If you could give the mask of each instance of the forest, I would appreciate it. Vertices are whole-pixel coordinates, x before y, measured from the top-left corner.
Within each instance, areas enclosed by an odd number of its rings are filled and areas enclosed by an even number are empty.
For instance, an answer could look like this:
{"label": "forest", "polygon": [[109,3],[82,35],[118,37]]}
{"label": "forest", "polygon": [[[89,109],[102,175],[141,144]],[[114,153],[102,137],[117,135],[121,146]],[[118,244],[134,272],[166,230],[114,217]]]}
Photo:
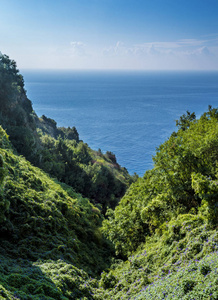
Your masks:
{"label": "forest", "polygon": [[0,55],[0,226],[0,299],[42,300],[59,299],[178,299],[218,299],[218,109],[208,106],[208,110],[197,119],[194,112],[187,112],[176,121],[177,129],[155,152],[153,169],[146,171],[143,177],[130,176],[127,170],[118,163],[115,155],[111,152],[94,151],[85,142],[81,141],[76,127],[68,128],[58,127],[56,121],[44,116],[38,117],[26,94],[24,80],[17,67],[16,62],[5,55]]}

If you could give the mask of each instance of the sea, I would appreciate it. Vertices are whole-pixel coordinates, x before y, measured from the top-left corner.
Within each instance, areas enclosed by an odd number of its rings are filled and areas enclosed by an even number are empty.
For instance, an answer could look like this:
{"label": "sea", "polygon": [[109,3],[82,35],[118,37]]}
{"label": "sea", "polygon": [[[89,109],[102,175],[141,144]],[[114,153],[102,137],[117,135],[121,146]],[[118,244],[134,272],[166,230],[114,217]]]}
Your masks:
{"label": "sea", "polygon": [[132,174],[136,173],[140,176],[153,167],[153,162],[152,158],[155,154],[158,146],[169,138],[172,132],[177,130],[175,121],[188,111],[194,112],[198,118],[208,109],[208,105],[218,108],[218,72],[214,72],[156,71],[94,71],[26,70],[22,70],[28,97],[32,102],[34,110],[38,116],[44,115],[55,120],[58,126],[76,127],[80,138],[94,150],[100,149],[104,153],[111,150],[116,156],[118,163]]}

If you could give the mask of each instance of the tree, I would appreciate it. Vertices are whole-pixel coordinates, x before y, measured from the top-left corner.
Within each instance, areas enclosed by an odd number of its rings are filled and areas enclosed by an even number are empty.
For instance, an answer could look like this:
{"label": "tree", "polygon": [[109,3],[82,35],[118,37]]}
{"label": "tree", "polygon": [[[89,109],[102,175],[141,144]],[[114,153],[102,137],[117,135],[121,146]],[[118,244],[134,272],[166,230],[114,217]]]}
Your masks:
{"label": "tree", "polygon": [[177,119],[176,122],[176,126],[178,126],[178,128],[182,130],[186,130],[190,125],[192,121],[196,119],[196,116],[194,112],[192,113],[191,114],[188,110],[186,114],[187,115],[183,114],[178,121]]}

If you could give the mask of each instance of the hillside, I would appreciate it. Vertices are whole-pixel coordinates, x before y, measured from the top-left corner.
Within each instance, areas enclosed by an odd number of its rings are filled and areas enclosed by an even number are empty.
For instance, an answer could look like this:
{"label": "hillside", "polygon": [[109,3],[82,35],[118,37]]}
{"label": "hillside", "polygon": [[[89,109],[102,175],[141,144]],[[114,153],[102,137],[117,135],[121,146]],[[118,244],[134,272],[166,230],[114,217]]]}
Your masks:
{"label": "hillside", "polygon": [[120,199],[124,194],[129,185],[133,182],[134,178],[129,175],[126,169],[121,167],[118,163],[114,154],[108,151],[105,155],[100,151],[94,151],[85,143],[79,139],[79,135],[75,127],[70,128],[58,127],[55,121],[43,115],[40,119],[33,110],[31,101],[27,98],[22,75],[20,74],[15,61],[9,59],[8,55],[0,55],[0,123],[10,137],[10,140],[19,155],[21,154],[34,165],[42,169],[60,181],[72,186],[76,192],[82,193],[84,197],[88,197],[94,203],[98,204],[104,213],[107,207],[115,207]]}
{"label": "hillside", "polygon": [[102,296],[107,299],[129,299],[218,299],[218,236],[217,232],[218,218],[218,110],[210,107],[208,111],[197,121],[194,114],[183,115],[177,122],[178,132],[174,132],[168,140],[158,148],[154,160],[154,168],[146,172],[144,176],[131,186],[114,211],[108,210],[108,217],[103,224],[103,231],[115,246],[116,253],[126,261],[111,267],[110,272],[102,276],[101,283],[104,291]]}
{"label": "hillside", "polygon": [[[42,299],[40,295],[53,296],[57,299],[66,299],[61,295],[65,295],[69,299],[74,299],[75,295],[89,294],[89,288],[85,288],[85,284],[89,279],[89,275],[98,276],[103,269],[109,264],[113,250],[111,246],[102,235],[99,229],[102,221],[101,212],[89,202],[89,200],[76,193],[68,186],[62,185],[55,180],[50,178],[41,170],[33,166],[24,158],[13,153],[12,148],[4,131],[0,128],[1,147],[0,151],[1,163],[1,218],[0,239],[1,272],[0,283],[4,289],[0,288],[1,299],[16,299],[6,297],[7,293],[5,289],[10,291],[9,295],[15,295],[21,299]],[[60,276],[56,285],[52,283],[48,276]],[[75,278],[71,278],[69,274],[73,274]],[[32,297],[28,296],[33,293]]]}
{"label": "hillside", "polygon": [[32,105],[25,92],[23,79],[16,67],[16,63],[3,55],[0,61],[0,149],[0,298],[9,300],[94,299],[218,299],[218,153],[218,109],[210,107],[199,119],[189,112],[177,121],[178,132],[173,132],[168,140],[158,147],[154,159],[154,168],[146,172],[142,178],[130,177],[126,169],[119,166],[113,153],[109,152],[93,151],[80,139],[76,128],[59,128],[55,121],[45,116],[39,118],[32,109]]}

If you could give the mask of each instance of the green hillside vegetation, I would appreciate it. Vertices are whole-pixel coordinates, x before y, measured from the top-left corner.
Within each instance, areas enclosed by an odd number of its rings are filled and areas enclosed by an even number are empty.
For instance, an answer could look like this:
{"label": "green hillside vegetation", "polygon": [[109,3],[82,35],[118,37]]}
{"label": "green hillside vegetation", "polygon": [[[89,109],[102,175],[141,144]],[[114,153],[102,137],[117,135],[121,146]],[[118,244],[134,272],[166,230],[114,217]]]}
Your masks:
{"label": "green hillside vegetation", "polygon": [[79,135],[75,127],[69,128],[58,127],[55,121],[43,115],[40,119],[33,110],[31,101],[27,98],[22,75],[19,74],[15,61],[9,59],[8,55],[0,55],[0,123],[10,137],[10,140],[18,153],[23,155],[33,164],[59,180],[73,187],[76,192],[82,193],[84,197],[88,197],[94,203],[99,204],[104,213],[107,207],[115,207],[125,192],[128,187],[133,181],[135,176],[131,177],[128,173],[126,169],[121,167],[117,162],[114,154],[110,152],[104,154],[100,151],[94,151],[88,147],[88,145],[79,139]]}
{"label": "green hillside vegetation", "polygon": [[168,140],[157,148],[153,169],[146,172],[142,178],[131,177],[125,169],[119,166],[113,153],[109,152],[93,151],[80,139],[76,128],[59,128],[55,121],[45,116],[39,117],[33,112],[31,103],[26,96],[23,79],[16,67],[16,63],[3,55],[0,59],[0,134],[0,299],[16,300],[82,299],[86,300],[119,299],[218,299],[218,109],[211,107],[197,120],[195,114],[188,112],[177,121],[178,132],[173,132]]}
{"label": "green hillside vegetation", "polygon": [[[68,186],[61,184],[50,178],[41,170],[33,166],[21,156],[17,156],[13,152],[5,132],[0,128],[1,151],[1,206],[0,251],[1,269],[0,283],[4,289],[0,287],[1,299],[15,299],[15,295],[20,299],[42,299],[46,296],[56,299],[76,299],[75,296],[89,295],[91,290],[88,286],[89,276],[98,276],[109,264],[113,249],[109,243],[102,235],[99,228],[101,226],[102,218],[101,212],[89,202],[89,200],[76,193]],[[48,278],[55,277],[55,284]],[[12,298],[5,295],[14,295]]]}
{"label": "green hillside vegetation", "polygon": [[166,299],[218,299],[218,271],[217,267],[218,243],[217,227],[218,223],[218,110],[209,107],[209,111],[203,114],[200,119],[196,120],[194,114],[188,113],[180,118],[177,122],[179,129],[177,133],[174,132],[168,140],[158,148],[154,160],[154,168],[146,172],[144,177],[133,183],[114,211],[108,209],[108,218],[103,223],[103,231],[115,246],[117,254],[126,261],[111,268],[110,272],[103,274],[100,284],[106,293],[102,292],[105,299]]}

